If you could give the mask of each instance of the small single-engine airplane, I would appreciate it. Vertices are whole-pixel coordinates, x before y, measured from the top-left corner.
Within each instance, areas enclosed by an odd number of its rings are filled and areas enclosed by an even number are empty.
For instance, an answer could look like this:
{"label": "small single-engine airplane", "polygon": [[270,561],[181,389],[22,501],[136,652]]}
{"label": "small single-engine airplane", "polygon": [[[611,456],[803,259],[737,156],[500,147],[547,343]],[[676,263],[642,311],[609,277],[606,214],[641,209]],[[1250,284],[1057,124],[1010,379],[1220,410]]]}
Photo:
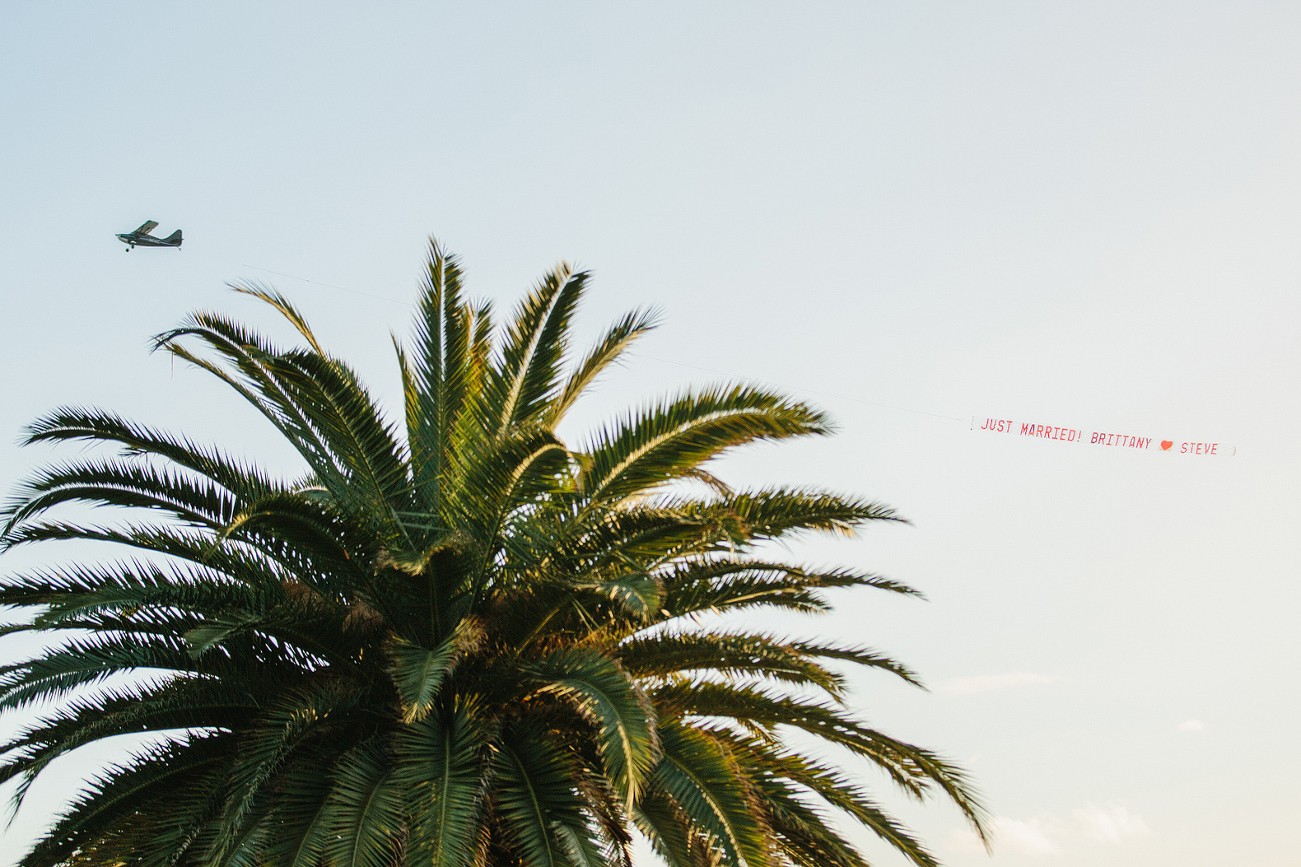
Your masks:
{"label": "small single-engine airplane", "polygon": [[128,245],[125,251],[130,252],[135,246],[168,247],[180,248],[182,241],[182,233],[180,228],[166,238],[159,238],[150,234],[159,223],[153,221],[147,221],[133,232],[116,234],[117,238]]}

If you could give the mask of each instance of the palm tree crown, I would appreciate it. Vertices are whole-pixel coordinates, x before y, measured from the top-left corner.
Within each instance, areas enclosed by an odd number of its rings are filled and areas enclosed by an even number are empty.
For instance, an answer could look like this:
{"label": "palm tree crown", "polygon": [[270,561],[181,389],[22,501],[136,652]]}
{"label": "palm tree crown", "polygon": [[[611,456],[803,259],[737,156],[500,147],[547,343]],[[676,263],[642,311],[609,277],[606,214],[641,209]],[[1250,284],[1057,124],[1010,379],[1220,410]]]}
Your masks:
{"label": "palm tree crown", "polygon": [[[42,705],[48,714],[6,743],[0,779],[17,780],[17,799],[54,759],[105,737],[136,735],[138,751],[89,782],[22,862],[25,867],[140,865],[331,867],[627,867],[634,827],[672,867],[863,867],[864,857],[832,826],[827,808],[842,811],[922,866],[934,859],[851,778],[787,741],[798,730],[871,760],[910,796],[944,793],[982,834],[982,812],[960,771],[933,753],[869,729],[849,713],[838,663],[874,667],[915,683],[907,668],[869,649],[731,629],[698,615],[758,608],[825,611],[824,589],[862,586],[913,594],[909,587],[854,570],[807,568],[761,557],[762,544],[801,530],[842,531],[896,516],[881,505],[811,489],[732,490],[705,469],[713,458],[744,443],[825,433],[822,413],[763,389],[733,386],[690,391],[621,416],[577,447],[559,439],[556,426],[601,372],[654,323],[646,312],[625,315],[575,364],[565,363],[572,319],[588,278],[562,265],[545,276],[499,329],[488,305],[464,301],[457,261],[432,244],[412,342],[397,347],[405,398],[404,425],[387,420],[351,368],[326,351],[285,297],[261,287],[236,287],[277,309],[307,344],[285,350],[223,315],[202,311],[156,340],[157,347],[217,377],[260,411],[303,459],[302,476],[286,480],[219,450],[93,409],[61,408],[30,426],[26,441],[78,441],[103,447],[34,475],[6,508],[2,545],[75,539],[115,543],[136,552],[125,559],[62,564],[0,579],[0,603],[23,613],[8,632],[32,630],[50,637],[40,654],[0,669],[0,712]],[[50,512],[72,502],[126,507],[122,521],[78,524]]]}

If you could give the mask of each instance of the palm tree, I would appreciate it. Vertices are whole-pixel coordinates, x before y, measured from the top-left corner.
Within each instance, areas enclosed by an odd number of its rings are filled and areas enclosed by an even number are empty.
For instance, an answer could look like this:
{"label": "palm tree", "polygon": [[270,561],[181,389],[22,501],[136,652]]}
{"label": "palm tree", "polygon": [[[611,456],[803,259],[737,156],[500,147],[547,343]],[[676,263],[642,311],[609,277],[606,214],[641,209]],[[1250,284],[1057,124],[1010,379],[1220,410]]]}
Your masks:
{"label": "palm tree", "polygon": [[[0,778],[16,781],[17,800],[52,761],[107,737],[134,735],[136,752],[91,780],[21,863],[26,867],[65,865],[627,867],[635,827],[671,867],[861,867],[866,861],[831,824],[827,807],[845,813],[921,866],[936,863],[920,843],[840,770],[787,742],[799,730],[873,761],[909,796],[943,793],[983,835],[982,810],[960,771],[937,755],[866,727],[848,712],[840,664],[859,664],[917,682],[905,667],[871,650],[730,629],[718,615],[747,609],[828,610],[822,590],[862,586],[912,595],[909,587],[861,572],[807,568],[759,556],[764,543],[806,530],[848,532],[866,522],[898,520],[887,507],[804,488],[734,491],[705,468],[714,457],[748,442],[824,434],[824,415],[771,391],[734,385],[691,391],[621,416],[575,448],[555,431],[575,402],[653,321],[642,311],[623,316],[576,365],[565,367],[571,321],[589,277],[562,264],[536,285],[501,330],[487,305],[463,301],[458,263],[432,244],[412,342],[396,347],[405,390],[404,425],[387,420],[351,368],[328,353],[286,298],[260,286],[235,287],[277,309],[307,344],[286,350],[222,315],[202,311],[156,339],[156,346],[218,378],[253,405],[302,456],[302,476],[285,480],[221,450],[92,409],[62,408],[30,426],[26,442],[81,442],[98,448],[33,476],[5,509],[4,547],[59,540],[107,541],[135,552],[121,559],[66,563],[2,579],[0,603],[23,613],[10,631],[37,631],[48,643],[34,658],[0,668],[0,712],[41,705],[48,714],[6,743]],[[57,520],[50,512],[71,503],[124,507],[99,524]]]}

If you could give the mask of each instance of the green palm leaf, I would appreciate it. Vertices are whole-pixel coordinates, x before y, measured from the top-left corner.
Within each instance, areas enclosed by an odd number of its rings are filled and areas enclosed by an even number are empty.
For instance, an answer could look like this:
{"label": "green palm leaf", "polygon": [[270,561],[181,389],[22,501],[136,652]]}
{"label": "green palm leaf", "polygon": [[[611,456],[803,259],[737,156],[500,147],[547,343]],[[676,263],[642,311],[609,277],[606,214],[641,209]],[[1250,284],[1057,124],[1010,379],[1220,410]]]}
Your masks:
{"label": "green palm leaf", "polygon": [[580,803],[572,783],[573,773],[572,763],[539,732],[529,727],[513,727],[504,733],[493,756],[492,768],[496,783],[494,805],[509,843],[527,867],[563,867],[572,863],[568,849],[557,836],[557,826],[566,821],[578,834],[584,825]]}
{"label": "green palm leaf", "polygon": [[406,823],[406,792],[398,783],[390,753],[380,741],[369,740],[350,751],[337,765],[334,775],[334,786],[327,799],[322,818],[324,832],[323,861],[331,867],[387,867],[395,862],[400,851]]}
{"label": "green palm leaf", "polygon": [[408,863],[442,867],[467,864],[473,860],[480,823],[485,812],[483,800],[487,785],[484,763],[485,746],[478,720],[470,708],[463,705],[444,715],[428,716],[399,733],[397,742],[399,759],[397,781],[408,795],[412,808],[413,836],[407,852]]}
{"label": "green palm leaf", "polygon": [[729,449],[757,440],[769,440],[828,432],[829,428],[822,413],[764,390],[737,386],[689,393],[626,419],[621,425],[603,432],[584,453],[584,470],[579,479],[579,489],[592,501],[620,501],[632,494],[664,484],[687,473]]}
{"label": "green palm leaf", "polygon": [[549,654],[531,665],[541,692],[559,697],[568,702],[599,729],[598,749],[616,787],[629,804],[635,799],[657,757],[657,746],[654,729],[654,711],[646,698],[617,663],[605,655],[591,650],[575,648]]}
{"label": "green palm leaf", "polygon": [[726,863],[738,867],[763,867],[769,863],[769,851],[756,812],[740,786],[735,767],[718,743],[702,732],[663,722],[660,732],[664,753],[651,781],[652,786],[672,799],[681,812],[720,849]]}

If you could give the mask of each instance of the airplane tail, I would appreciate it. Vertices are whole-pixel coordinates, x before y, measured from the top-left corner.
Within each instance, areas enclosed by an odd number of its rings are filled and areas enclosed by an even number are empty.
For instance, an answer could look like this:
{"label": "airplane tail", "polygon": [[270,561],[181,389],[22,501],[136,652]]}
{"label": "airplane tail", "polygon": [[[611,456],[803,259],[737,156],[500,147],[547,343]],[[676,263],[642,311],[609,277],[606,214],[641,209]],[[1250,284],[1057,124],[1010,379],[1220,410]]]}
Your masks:
{"label": "airplane tail", "polygon": [[178,246],[182,243],[182,231],[178,229],[164,240],[168,243],[174,244]]}

